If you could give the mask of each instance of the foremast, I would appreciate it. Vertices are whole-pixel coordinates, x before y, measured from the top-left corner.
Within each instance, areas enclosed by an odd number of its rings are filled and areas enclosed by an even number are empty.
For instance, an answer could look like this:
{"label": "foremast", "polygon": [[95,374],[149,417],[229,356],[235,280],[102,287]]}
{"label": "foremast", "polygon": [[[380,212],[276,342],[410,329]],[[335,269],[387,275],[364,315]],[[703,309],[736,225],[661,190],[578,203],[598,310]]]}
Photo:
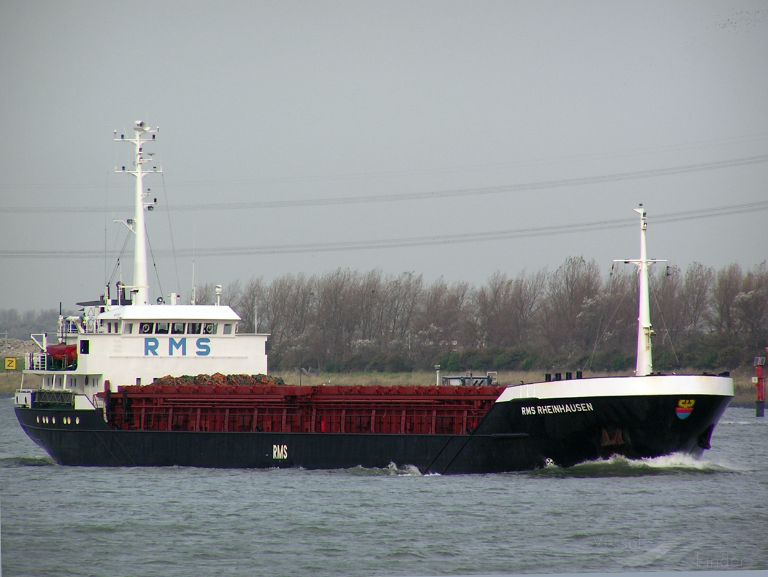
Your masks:
{"label": "foremast", "polygon": [[129,287],[132,297],[132,305],[144,305],[149,304],[149,290],[147,270],[147,239],[144,214],[145,210],[152,210],[157,201],[147,202],[150,191],[144,191],[143,178],[145,174],[159,173],[163,171],[155,166],[145,170],[144,165],[150,162],[152,155],[144,152],[144,145],[148,142],[155,141],[159,129],[147,126],[143,121],[135,121],[134,126],[134,138],[125,138],[123,133],[118,139],[116,131],[114,140],[129,142],[133,145],[133,169],[128,171],[124,165],[117,172],[132,174],[135,178],[134,217],[125,223],[134,234],[134,271],[133,284]]}
{"label": "foremast", "polygon": [[653,370],[652,349],[652,337],[654,333],[651,322],[649,290],[649,266],[657,262],[666,262],[665,260],[647,259],[647,244],[646,240],[647,220],[647,213],[641,203],[637,208],[633,209],[640,217],[640,259],[625,259],[613,261],[634,264],[638,267],[638,285],[639,291],[636,365],[635,376],[646,376],[652,374]]}

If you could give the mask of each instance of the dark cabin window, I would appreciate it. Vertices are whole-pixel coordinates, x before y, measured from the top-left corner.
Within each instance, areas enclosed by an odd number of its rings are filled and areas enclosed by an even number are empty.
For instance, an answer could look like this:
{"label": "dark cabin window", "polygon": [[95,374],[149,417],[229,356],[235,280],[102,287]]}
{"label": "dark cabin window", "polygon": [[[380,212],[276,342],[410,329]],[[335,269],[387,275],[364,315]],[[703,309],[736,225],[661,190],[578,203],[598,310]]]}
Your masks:
{"label": "dark cabin window", "polygon": [[89,354],[89,340],[81,340],[80,343],[80,354],[85,355]]}
{"label": "dark cabin window", "polygon": [[153,323],[141,323],[140,326],[140,334],[151,334],[153,331]]}
{"label": "dark cabin window", "polygon": [[198,322],[190,322],[192,323],[188,323],[188,333],[191,334],[201,334],[202,324]]}
{"label": "dark cabin window", "polygon": [[155,334],[168,334],[169,330],[169,323],[167,322],[157,322],[156,325],[155,330]]}
{"label": "dark cabin window", "polygon": [[171,333],[174,334],[184,334],[184,330],[185,326],[184,323],[174,322],[171,326]]}

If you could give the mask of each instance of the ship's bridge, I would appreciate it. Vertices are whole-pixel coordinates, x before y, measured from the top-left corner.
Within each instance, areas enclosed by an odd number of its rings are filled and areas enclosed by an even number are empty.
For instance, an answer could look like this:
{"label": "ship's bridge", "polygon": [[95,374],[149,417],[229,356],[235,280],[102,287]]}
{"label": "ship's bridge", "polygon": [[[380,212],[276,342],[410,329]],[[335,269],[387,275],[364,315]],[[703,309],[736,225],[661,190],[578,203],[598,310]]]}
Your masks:
{"label": "ship's bridge", "polygon": [[209,305],[128,305],[112,307],[90,318],[87,311],[81,316],[64,319],[58,344],[48,345],[46,335],[35,335],[41,351],[28,355],[26,372],[43,376],[43,388],[79,391],[89,395],[102,390],[107,380],[113,390],[122,385],[148,384],[158,377],[205,374],[225,371],[232,374],[267,374],[267,334],[239,334],[237,328],[240,317],[229,306]]}
{"label": "ship's bridge", "polygon": [[113,308],[98,315],[99,332],[113,333],[129,335],[135,334],[178,335],[234,335],[240,317],[228,306],[206,305],[133,305]]}

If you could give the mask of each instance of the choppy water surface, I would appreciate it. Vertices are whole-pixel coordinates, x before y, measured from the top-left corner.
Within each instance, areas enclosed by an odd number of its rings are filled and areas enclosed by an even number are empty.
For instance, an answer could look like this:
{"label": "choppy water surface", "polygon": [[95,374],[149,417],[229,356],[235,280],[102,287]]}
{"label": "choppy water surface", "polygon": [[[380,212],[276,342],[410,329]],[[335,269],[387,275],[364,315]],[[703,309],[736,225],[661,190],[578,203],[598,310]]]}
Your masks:
{"label": "choppy water surface", "polygon": [[514,474],[445,476],[422,476],[412,469],[317,471],[289,470],[213,470],[186,468],[73,468],[55,466],[20,430],[13,415],[11,398],[0,398],[0,469],[3,571],[5,575],[218,576],[444,575],[768,568],[768,553],[764,545],[768,492],[768,422],[756,420],[750,409],[729,408],[714,435],[713,448],[702,461],[678,455],[638,463],[621,459]]}

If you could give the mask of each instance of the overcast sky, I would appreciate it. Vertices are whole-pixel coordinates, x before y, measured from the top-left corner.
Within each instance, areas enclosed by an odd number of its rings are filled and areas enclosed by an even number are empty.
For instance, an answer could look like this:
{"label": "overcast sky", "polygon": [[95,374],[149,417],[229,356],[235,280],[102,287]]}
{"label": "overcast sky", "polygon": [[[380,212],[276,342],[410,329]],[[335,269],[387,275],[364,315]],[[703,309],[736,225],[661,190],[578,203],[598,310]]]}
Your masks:
{"label": "overcast sky", "polygon": [[[632,208],[643,201],[649,212],[649,254],[684,267],[695,260],[716,268],[735,261],[748,268],[766,259],[768,206],[768,6],[764,1],[680,2],[345,1],[137,2],[4,0],[0,6],[0,113],[3,125],[0,165],[0,308],[48,308],[98,296],[128,233],[112,220],[130,216],[133,177],[112,174],[113,166],[129,163],[129,145],[112,142],[112,130],[128,131],[137,118],[160,127],[159,141],[152,147],[165,173],[146,180],[160,206],[146,221],[164,293],[190,290],[194,252],[198,282],[224,282],[292,273],[320,274],[340,268],[422,273],[428,282],[441,277],[481,284],[494,272],[553,270],[570,255],[594,259],[607,272],[613,258],[637,257],[637,223]],[[113,279],[132,280],[130,251]],[[152,270],[153,298],[160,293]]]}

